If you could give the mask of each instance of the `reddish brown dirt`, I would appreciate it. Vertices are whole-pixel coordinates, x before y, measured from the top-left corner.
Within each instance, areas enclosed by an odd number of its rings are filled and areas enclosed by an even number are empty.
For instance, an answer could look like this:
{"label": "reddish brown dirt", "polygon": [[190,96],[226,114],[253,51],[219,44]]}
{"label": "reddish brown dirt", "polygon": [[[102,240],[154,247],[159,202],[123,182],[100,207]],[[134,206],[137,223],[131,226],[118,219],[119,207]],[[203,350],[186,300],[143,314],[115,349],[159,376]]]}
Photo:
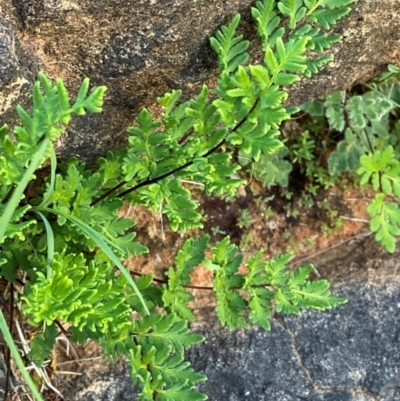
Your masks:
{"label": "reddish brown dirt", "polygon": [[[137,239],[148,246],[149,254],[133,257],[127,263],[131,270],[140,273],[153,273],[157,279],[166,279],[162,273],[172,265],[174,256],[186,238],[206,232],[211,236],[212,244],[228,235],[247,259],[260,249],[265,249],[265,258],[272,258],[275,254],[290,252],[294,254],[293,263],[326,252],[340,244],[358,239],[369,232],[368,218],[366,206],[372,197],[373,193],[365,193],[357,189],[336,188],[329,190],[322,190],[310,198],[313,205],[305,205],[301,195],[288,201],[282,196],[276,195],[272,200],[266,201],[272,194],[262,188],[254,179],[250,184],[240,190],[239,196],[232,202],[219,198],[207,198],[197,194],[205,215],[204,230],[191,232],[183,236],[171,231],[166,221],[161,222],[161,217],[141,207],[125,207],[121,213],[137,221],[136,230],[138,234]],[[202,266],[198,266],[192,276],[192,285],[197,286],[212,286],[212,274]],[[200,299],[194,305],[199,308],[213,302],[212,291],[194,290],[194,295]],[[248,225],[239,227],[244,209],[248,209]]]}

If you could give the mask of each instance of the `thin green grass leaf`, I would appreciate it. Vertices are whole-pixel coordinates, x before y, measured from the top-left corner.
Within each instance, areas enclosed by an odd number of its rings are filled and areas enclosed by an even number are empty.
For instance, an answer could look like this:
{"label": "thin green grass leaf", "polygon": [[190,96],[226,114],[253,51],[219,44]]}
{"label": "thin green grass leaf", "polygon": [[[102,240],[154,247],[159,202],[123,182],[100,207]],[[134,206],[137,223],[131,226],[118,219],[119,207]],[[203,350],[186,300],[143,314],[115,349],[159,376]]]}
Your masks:
{"label": "thin green grass leaf", "polygon": [[51,268],[54,258],[54,234],[51,226],[48,220],[41,212],[37,211],[35,211],[42,219],[44,223],[46,231],[47,239],[47,278],[50,278],[52,274],[52,266]]}
{"label": "thin green grass leaf", "polygon": [[15,189],[4,210],[3,214],[0,218],[0,244],[4,237],[7,230],[7,227],[12,218],[14,212],[18,206],[21,199],[25,190],[35,171],[41,163],[46,152],[50,142],[50,138],[45,138],[42,143],[38,150],[33,157],[31,162],[29,166],[21,180]]}
{"label": "thin green grass leaf", "polygon": [[10,332],[4,316],[0,308],[0,329],[12,355],[18,367],[18,368],[26,382],[31,392],[35,396],[37,401],[44,401],[40,394],[28,372],[25,367],[24,363],[20,355]]}
{"label": "thin green grass leaf", "polygon": [[49,187],[43,198],[43,202],[39,205],[42,207],[46,207],[47,206],[54,191],[56,173],[57,163],[57,159],[53,143],[50,143],[49,150],[49,155],[51,164],[51,168],[50,183]]}

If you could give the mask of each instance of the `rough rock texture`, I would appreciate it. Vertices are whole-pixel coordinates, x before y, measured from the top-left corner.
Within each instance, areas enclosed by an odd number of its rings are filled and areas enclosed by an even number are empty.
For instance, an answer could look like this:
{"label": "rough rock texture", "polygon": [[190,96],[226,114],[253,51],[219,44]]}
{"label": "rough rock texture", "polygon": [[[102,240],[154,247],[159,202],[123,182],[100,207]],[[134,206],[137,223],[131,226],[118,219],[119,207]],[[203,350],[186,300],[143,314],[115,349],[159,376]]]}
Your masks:
{"label": "rough rock texture", "polygon": [[[397,255],[379,255],[365,263],[364,258],[369,258],[366,249],[376,248],[368,241],[362,244],[345,245],[339,253],[344,256],[339,263],[323,261],[324,267],[332,271],[333,293],[348,298],[348,303],[329,312],[306,311],[299,317],[279,317],[273,320],[273,328],[269,333],[258,329],[230,332],[221,328],[206,310],[203,314],[204,321],[195,327],[196,331],[206,335],[206,342],[190,351],[189,357],[195,369],[207,374],[208,380],[200,388],[214,401],[400,401],[400,387],[399,383],[400,367],[400,267]],[[75,383],[77,389],[65,398],[70,401],[95,401],[134,400],[134,389],[130,386],[128,370],[122,363],[117,367],[102,373],[99,378],[95,378],[95,370]],[[317,264],[321,273],[325,269]]]}
{"label": "rough rock texture", "polygon": [[[125,131],[141,107],[151,105],[157,97],[172,89],[182,88],[189,95],[195,95],[203,82],[212,82],[216,75],[216,58],[209,46],[209,38],[221,24],[226,23],[239,11],[243,16],[242,31],[252,42],[252,54],[255,60],[259,59],[259,45],[255,33],[255,26],[250,16],[251,0],[220,1],[206,0],[133,0],[0,0],[0,85],[8,81],[0,90],[0,122],[15,123],[14,106],[18,103],[29,104],[30,87],[38,70],[43,68],[51,77],[62,77],[71,90],[76,90],[84,76],[89,76],[94,84],[106,84],[109,89],[103,115],[91,115],[75,120],[59,147],[59,152],[63,157],[76,154],[89,160],[111,148],[121,146],[125,141]],[[344,40],[332,49],[337,61],[326,66],[318,76],[295,87],[291,93],[291,104],[298,104],[313,98],[322,97],[338,88],[347,88],[357,82],[363,82],[385,69],[388,63],[400,64],[400,3],[396,0],[361,0],[352,6],[353,10],[334,30],[344,36]]]}
{"label": "rough rock texture", "polygon": [[17,73],[18,67],[18,61],[17,61],[14,49],[15,45],[15,39],[14,32],[6,21],[2,18],[0,18],[0,89]]}

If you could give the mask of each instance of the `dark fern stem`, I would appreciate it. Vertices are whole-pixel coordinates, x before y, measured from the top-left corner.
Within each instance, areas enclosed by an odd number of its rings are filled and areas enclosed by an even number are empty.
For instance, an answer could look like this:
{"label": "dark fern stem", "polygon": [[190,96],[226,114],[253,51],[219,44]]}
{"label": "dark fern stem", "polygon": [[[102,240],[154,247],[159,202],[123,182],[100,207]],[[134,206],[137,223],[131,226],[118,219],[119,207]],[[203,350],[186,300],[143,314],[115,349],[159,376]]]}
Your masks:
{"label": "dark fern stem", "polygon": [[[118,197],[122,197],[136,190],[141,188],[158,182],[165,178],[166,178],[193,165],[194,161],[190,160],[182,165],[170,171],[159,176],[154,178],[148,179],[118,194]],[[91,207],[98,203],[105,199],[113,193],[122,187],[128,182],[122,181],[114,187],[110,189],[102,195],[91,202]],[[258,104],[262,96],[259,96],[245,117],[232,128],[229,133],[235,132],[245,123],[249,116],[254,110]],[[226,142],[225,137],[221,142],[216,145],[204,154],[202,157],[207,157],[219,150]]]}

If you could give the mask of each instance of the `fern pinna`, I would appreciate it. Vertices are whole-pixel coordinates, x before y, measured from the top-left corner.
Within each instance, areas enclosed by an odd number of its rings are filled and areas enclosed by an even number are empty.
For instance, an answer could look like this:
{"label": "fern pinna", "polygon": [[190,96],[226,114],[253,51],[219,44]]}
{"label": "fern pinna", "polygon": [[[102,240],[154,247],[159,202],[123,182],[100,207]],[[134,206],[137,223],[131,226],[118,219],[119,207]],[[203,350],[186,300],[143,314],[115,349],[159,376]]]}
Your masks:
{"label": "fern pinna", "polygon": [[[262,155],[272,156],[283,147],[278,126],[299,108],[283,106],[289,86],[304,76],[309,77],[331,58],[323,53],[340,37],[324,32],[350,11],[348,5],[355,0],[259,0],[251,10],[265,56],[259,64],[249,65],[248,42],[235,33],[241,17],[236,16],[211,39],[211,46],[218,55],[220,74],[214,93],[205,85],[196,98],[181,103],[181,91],[175,90],[157,99],[164,113],[157,119],[144,108],[129,129],[129,147],[113,152],[98,160],[98,170],[93,172],[75,158],[58,166],[53,143],[69,123],[73,114],[101,111],[105,87],[96,88],[87,96],[89,81],[85,79],[73,106],[61,79],[54,86],[42,73],[34,89],[32,115],[18,107],[23,126],[14,128],[15,141],[8,135],[6,125],[0,129],[0,171],[2,178],[0,210],[0,265],[2,277],[12,282],[18,281],[20,268],[30,277],[23,290],[22,311],[28,323],[38,328],[38,333],[31,342],[29,358],[38,365],[42,364],[55,341],[60,323],[67,323],[73,340],[80,342],[92,339],[101,344],[109,357],[128,356],[133,380],[141,389],[138,399],[163,401],[202,400],[208,397],[195,388],[206,376],[194,371],[184,359],[184,350],[203,341],[203,337],[190,332],[187,325],[195,317],[188,304],[193,298],[189,290],[191,272],[199,263],[214,273],[213,288],[217,302],[216,312],[221,322],[231,330],[256,324],[269,331],[273,312],[299,314],[302,308],[329,309],[346,301],[331,295],[327,280],[308,281],[313,268],[309,265],[290,272],[286,267],[291,255],[280,255],[266,262],[261,251],[246,261],[228,237],[208,248],[209,237],[191,238],[185,242],[167,273],[168,280],[160,286],[151,274],[135,278],[121,263],[120,259],[147,252],[147,248],[135,240],[134,222],[118,215],[124,200],[165,214],[173,230],[182,232],[203,226],[198,205],[182,182],[183,177],[203,184],[206,194],[233,194],[245,182],[234,174],[241,168],[234,157],[235,147],[255,161]],[[37,192],[37,196],[20,202],[32,173],[49,158],[50,176]],[[246,267],[247,274],[238,274],[239,265]],[[138,319],[132,319],[132,312],[136,312]],[[121,274],[115,272],[116,265]]]}

